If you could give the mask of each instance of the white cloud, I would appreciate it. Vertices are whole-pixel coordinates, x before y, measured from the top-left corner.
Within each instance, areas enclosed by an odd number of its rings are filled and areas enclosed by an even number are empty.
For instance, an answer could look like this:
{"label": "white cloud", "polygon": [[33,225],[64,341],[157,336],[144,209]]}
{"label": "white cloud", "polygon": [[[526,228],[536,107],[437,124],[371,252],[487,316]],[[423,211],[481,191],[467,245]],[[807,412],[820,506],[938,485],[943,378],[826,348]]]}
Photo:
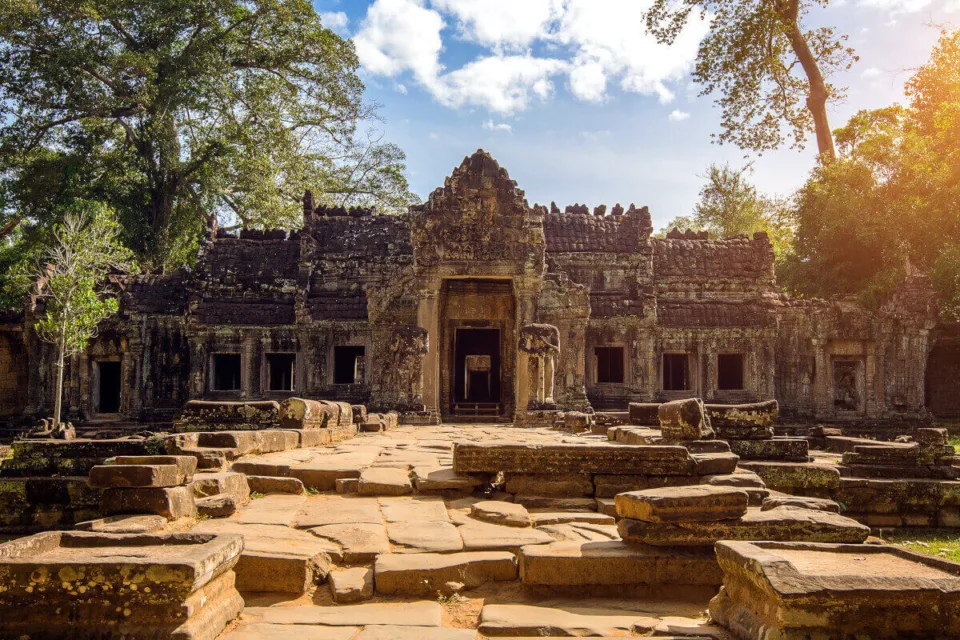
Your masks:
{"label": "white cloud", "polygon": [[401,83],[396,83],[394,87],[395,90],[400,93],[405,95],[409,92],[408,91],[405,85]]}
{"label": "white cloud", "polygon": [[343,30],[348,26],[349,20],[347,15],[343,12],[321,12],[319,15],[322,25],[334,31],[338,32]]}
{"label": "white cloud", "polygon": [[491,120],[487,120],[482,124],[482,128],[485,130],[497,132],[504,132],[508,133],[512,132],[512,126],[506,123],[495,123]]}
{"label": "white cloud", "polygon": [[885,13],[893,15],[918,12],[926,8],[930,5],[932,0],[859,0],[859,6],[873,8]]}
{"label": "white cloud", "polygon": [[668,119],[673,122],[679,122],[687,120],[691,117],[690,113],[678,110],[674,110],[669,114]]}
{"label": "white cloud", "polygon": [[583,138],[590,141],[597,141],[601,139],[609,138],[613,133],[609,130],[600,130],[596,131],[581,131],[579,135]]}
{"label": "white cloud", "polygon": [[427,137],[431,140],[437,140],[439,139],[439,135],[435,132],[429,132]]}
{"label": "white cloud", "polygon": [[861,78],[868,79],[878,78],[882,75],[882,71],[875,67],[869,67],[860,74]]}
{"label": "white cloud", "polygon": [[550,23],[561,16],[563,0],[431,0],[432,7],[455,17],[458,22],[458,33],[465,39],[500,51],[504,49],[513,50],[521,49],[542,36]]}
{"label": "white cloud", "polygon": [[442,49],[441,31],[445,25],[439,13],[425,8],[419,0],[376,0],[369,8],[354,41],[360,62],[367,71],[376,75],[393,77],[409,69],[418,81],[425,84],[432,82],[440,72],[439,54]]}
{"label": "white cloud", "polygon": [[467,105],[481,106],[498,113],[507,114],[526,109],[535,99],[544,100],[553,93],[554,86],[550,78],[567,69],[567,64],[560,60],[525,56],[492,56],[479,59],[445,75],[429,88],[441,104],[455,108]]}
{"label": "white cloud", "polygon": [[[407,72],[440,103],[453,109],[471,105],[504,115],[521,111],[552,96],[558,76],[566,76],[568,89],[577,99],[600,103],[608,98],[610,85],[618,85],[622,91],[657,96],[661,104],[674,100],[673,85],[688,75],[694,63],[698,46],[707,29],[707,22],[694,17],[671,47],[659,44],[643,30],[643,12],[652,0],[428,0],[386,0],[374,0],[354,37],[358,55],[365,71],[375,76],[397,77]],[[453,70],[446,70],[440,60],[443,44],[442,35],[448,21],[456,25],[460,36],[486,49],[474,59]]]}

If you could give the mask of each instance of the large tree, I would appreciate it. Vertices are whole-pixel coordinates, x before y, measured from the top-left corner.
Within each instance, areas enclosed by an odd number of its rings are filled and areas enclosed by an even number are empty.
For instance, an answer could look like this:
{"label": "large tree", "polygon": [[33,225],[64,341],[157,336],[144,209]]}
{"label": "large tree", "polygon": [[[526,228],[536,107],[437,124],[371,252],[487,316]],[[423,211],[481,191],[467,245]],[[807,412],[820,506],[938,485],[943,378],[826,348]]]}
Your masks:
{"label": "large tree", "polygon": [[799,293],[822,295],[837,293],[858,294],[868,300],[881,301],[909,270],[933,274],[946,316],[960,319],[960,31],[944,32],[930,59],[907,83],[908,105],[857,113],[837,134],[838,158],[832,165],[817,167],[798,195],[795,255],[785,264],[783,282]]}
{"label": "large tree", "polygon": [[834,160],[835,150],[827,115],[827,104],[843,97],[843,89],[830,83],[829,79],[836,71],[846,69],[857,59],[852,49],[845,45],[846,37],[837,34],[832,27],[805,28],[803,22],[812,7],[829,5],[829,0],[655,0],[646,15],[647,28],[662,43],[672,43],[691,19],[709,19],[710,30],[700,45],[693,77],[703,88],[701,95],[719,94],[715,100],[722,110],[721,131],[716,137],[720,143],[730,142],[746,150],[760,152],[777,148],[789,141],[791,146],[802,147],[809,132],[814,129],[821,161]]}
{"label": "large tree", "polygon": [[[0,4],[0,166],[9,181],[17,183],[21,175],[35,170],[38,151],[48,151],[66,171],[60,174],[59,186],[69,189],[81,173],[87,186],[116,206],[129,235],[144,245],[136,247],[156,265],[182,260],[176,247],[191,246],[213,215],[220,214],[247,226],[295,226],[298,199],[306,187],[335,203],[350,201],[398,207],[411,198],[403,174],[403,153],[370,133],[375,113],[363,100],[353,44],[325,27],[308,0],[10,0]],[[10,232],[31,214],[16,199],[8,200],[0,230]]]}

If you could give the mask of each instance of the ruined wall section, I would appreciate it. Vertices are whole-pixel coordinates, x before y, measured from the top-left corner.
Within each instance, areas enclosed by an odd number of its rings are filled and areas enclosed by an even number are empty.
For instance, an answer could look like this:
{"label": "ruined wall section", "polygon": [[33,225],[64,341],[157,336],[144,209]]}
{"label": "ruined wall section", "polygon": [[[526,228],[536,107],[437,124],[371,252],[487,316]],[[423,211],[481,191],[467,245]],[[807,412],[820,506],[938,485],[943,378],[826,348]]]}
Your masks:
{"label": "ruined wall section", "polygon": [[[645,399],[655,371],[645,355],[652,351],[652,338],[655,321],[655,303],[652,268],[651,217],[648,209],[631,206],[627,211],[615,207],[611,215],[589,215],[586,208],[568,207],[569,212],[549,214],[545,220],[548,272],[563,274],[573,282],[586,288],[589,296],[590,317],[586,327],[582,349],[584,385],[591,404],[598,409],[619,408],[630,402]],[[611,347],[623,349],[624,379],[618,383],[604,381],[598,376],[596,350]]]}
{"label": "ruined wall section", "polygon": [[0,317],[0,419],[19,416],[26,409],[28,396],[30,360],[24,341],[21,313],[2,313]]}
{"label": "ruined wall section", "polygon": [[[355,209],[349,212],[321,208],[305,219],[299,279],[303,293],[297,312],[301,338],[309,347],[301,351],[306,386],[312,397],[357,401],[369,404],[375,409],[392,408],[399,395],[401,382],[392,366],[391,337],[396,326],[416,323],[417,298],[413,279],[410,216],[377,215],[371,210]],[[336,347],[364,347],[364,378],[351,385],[334,384],[333,371]]]}

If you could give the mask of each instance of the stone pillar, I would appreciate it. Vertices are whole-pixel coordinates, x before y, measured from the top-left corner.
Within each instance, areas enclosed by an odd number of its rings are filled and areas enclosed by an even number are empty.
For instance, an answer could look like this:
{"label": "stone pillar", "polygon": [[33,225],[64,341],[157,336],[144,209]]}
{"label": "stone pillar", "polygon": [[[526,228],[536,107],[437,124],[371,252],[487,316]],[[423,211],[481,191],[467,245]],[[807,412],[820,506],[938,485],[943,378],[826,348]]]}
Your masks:
{"label": "stone pillar", "polygon": [[199,399],[203,398],[208,387],[206,377],[206,373],[208,366],[208,355],[206,347],[203,341],[195,337],[189,338],[190,358],[190,368],[188,388],[188,400],[193,399]]}
{"label": "stone pillar", "polygon": [[423,360],[423,402],[426,410],[434,416],[440,416],[439,397],[439,311],[438,307],[439,299],[439,291],[438,287],[422,289],[419,294],[418,313],[418,324],[427,331],[428,348]]}
{"label": "stone pillar", "polygon": [[247,332],[243,335],[242,340],[241,363],[241,397],[244,399],[252,399],[259,391],[259,371],[255,366],[257,359],[257,350],[258,342],[256,336],[252,333]]}
{"label": "stone pillar", "polygon": [[144,346],[138,334],[128,339],[128,347],[122,357],[121,374],[124,385],[121,389],[121,414],[133,419],[139,418],[143,408],[143,384],[141,363],[143,358]]}

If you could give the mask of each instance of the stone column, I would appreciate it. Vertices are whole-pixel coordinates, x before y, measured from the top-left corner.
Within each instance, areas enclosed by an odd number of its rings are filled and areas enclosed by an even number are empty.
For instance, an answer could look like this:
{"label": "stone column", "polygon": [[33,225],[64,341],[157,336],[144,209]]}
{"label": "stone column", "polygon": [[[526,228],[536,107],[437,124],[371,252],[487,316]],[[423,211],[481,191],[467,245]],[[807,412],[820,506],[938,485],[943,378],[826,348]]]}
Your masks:
{"label": "stone column", "polygon": [[208,354],[204,342],[197,337],[191,337],[189,340],[190,356],[190,368],[188,388],[188,400],[195,399],[201,399],[205,394],[207,387],[206,373],[208,366]]}
{"label": "stone column", "polygon": [[241,398],[245,399],[249,399],[259,392],[259,372],[255,366],[257,351],[258,341],[256,337],[253,333],[245,333],[242,338],[241,365]]}
{"label": "stone column", "polygon": [[439,287],[434,287],[421,289],[419,296],[418,311],[418,325],[426,329],[428,336],[428,345],[427,352],[423,359],[423,401],[426,410],[434,416],[440,417],[439,396]]}

